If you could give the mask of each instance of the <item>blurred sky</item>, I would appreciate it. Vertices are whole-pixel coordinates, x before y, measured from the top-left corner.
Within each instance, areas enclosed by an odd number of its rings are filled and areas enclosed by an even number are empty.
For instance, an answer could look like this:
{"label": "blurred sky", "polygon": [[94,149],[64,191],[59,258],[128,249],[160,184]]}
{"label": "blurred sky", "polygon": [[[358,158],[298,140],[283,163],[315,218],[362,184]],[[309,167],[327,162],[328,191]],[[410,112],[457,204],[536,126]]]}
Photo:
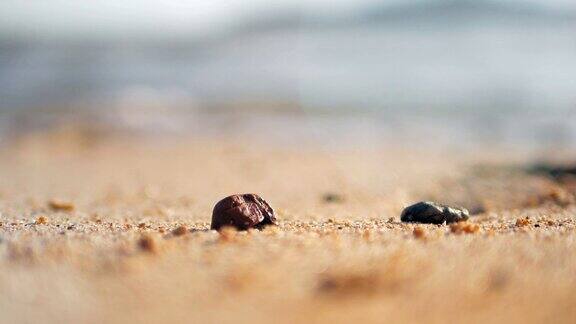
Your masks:
{"label": "blurred sky", "polygon": [[[67,0],[1,0],[0,5],[0,35],[11,37],[49,38],[54,37],[74,38],[79,37],[131,37],[144,35],[166,37],[166,33],[189,35],[201,35],[221,30],[245,17],[270,11],[301,10],[304,14],[323,16],[343,15],[371,5],[388,5],[407,4],[413,2],[439,2],[452,0],[291,0],[210,0],[206,1],[190,0],[109,0],[89,1]],[[576,10],[576,0],[500,0],[496,3],[506,3],[529,4],[557,10]]]}

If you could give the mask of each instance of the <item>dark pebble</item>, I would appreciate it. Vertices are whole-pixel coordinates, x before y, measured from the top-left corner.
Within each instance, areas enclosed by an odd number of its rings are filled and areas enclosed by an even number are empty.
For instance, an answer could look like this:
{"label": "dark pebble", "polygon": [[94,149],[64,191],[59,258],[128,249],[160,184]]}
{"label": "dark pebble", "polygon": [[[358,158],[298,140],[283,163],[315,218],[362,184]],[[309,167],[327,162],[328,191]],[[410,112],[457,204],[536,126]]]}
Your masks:
{"label": "dark pebble", "polygon": [[250,228],[261,228],[267,225],[276,225],[276,218],[273,210],[268,203],[256,194],[243,194],[241,195],[234,195],[224,198],[215,205],[212,217],[211,229],[218,230],[223,227],[228,226],[234,227],[238,230],[246,230]]}
{"label": "dark pebble", "polygon": [[437,224],[458,222],[467,220],[469,217],[469,213],[467,209],[451,207],[432,202],[419,202],[404,209],[401,215],[401,220],[404,222],[411,222],[424,223]]}
{"label": "dark pebble", "polygon": [[322,200],[327,203],[336,203],[343,202],[344,200],[343,196],[340,195],[335,193],[327,193],[322,196]]}

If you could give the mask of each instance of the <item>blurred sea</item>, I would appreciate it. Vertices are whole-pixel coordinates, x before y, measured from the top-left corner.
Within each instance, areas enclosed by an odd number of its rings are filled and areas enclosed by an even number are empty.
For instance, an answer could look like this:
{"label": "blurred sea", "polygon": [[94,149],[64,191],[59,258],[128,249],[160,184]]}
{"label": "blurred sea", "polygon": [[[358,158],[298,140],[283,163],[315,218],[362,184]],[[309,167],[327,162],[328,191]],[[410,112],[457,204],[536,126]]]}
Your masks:
{"label": "blurred sea", "polygon": [[373,10],[345,19],[314,20],[297,13],[284,13],[242,23],[230,30],[199,39],[180,36],[145,39],[36,40],[5,37],[0,42],[0,134],[50,124],[64,116],[77,120],[114,125],[145,132],[250,133],[257,129],[288,139],[298,137],[374,140],[395,136],[413,140],[445,141],[463,144],[476,141],[499,144],[576,147],[576,14],[541,11],[528,7],[469,2],[447,2],[441,5],[406,6],[382,11]]}

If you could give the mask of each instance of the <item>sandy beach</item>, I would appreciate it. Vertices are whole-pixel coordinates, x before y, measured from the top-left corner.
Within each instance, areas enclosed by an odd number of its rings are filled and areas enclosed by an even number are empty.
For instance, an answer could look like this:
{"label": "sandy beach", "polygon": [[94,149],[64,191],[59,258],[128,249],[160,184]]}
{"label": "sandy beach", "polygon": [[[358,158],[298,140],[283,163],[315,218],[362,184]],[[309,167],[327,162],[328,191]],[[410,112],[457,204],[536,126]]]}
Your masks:
{"label": "sandy beach", "polygon": [[325,324],[414,323],[576,323],[576,0],[302,0],[120,1],[0,0],[0,324],[73,323]]}
{"label": "sandy beach", "polygon": [[[344,147],[338,148],[271,146],[249,139],[204,139],[192,138],[139,140],[132,138],[91,138],[83,135],[55,133],[25,136],[2,148],[0,160],[0,322],[9,323],[110,323],[133,322],[253,323],[512,322],[535,323],[573,323],[576,319],[576,272],[574,182],[560,182],[524,171],[533,160],[517,152],[466,152],[395,145],[365,148]],[[212,207],[226,195],[249,192],[260,194],[275,210],[280,226],[244,232],[209,230]],[[472,215],[468,222],[451,225],[403,224],[399,217],[403,207],[425,199],[468,208]]]}

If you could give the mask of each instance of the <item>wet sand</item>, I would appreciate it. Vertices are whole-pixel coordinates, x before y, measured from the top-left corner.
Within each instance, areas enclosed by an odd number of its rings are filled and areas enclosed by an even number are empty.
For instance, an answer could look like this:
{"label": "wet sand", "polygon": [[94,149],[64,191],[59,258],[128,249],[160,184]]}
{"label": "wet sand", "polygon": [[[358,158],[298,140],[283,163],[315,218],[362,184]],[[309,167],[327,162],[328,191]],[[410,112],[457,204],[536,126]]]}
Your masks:
{"label": "wet sand", "polygon": [[[403,145],[364,148],[274,147],[243,139],[190,139],[142,141],[117,138],[95,139],[78,136],[43,135],[26,137],[0,150],[0,322],[11,323],[111,322],[280,323],[484,322],[567,323],[576,322],[576,206],[573,201],[574,186],[523,172],[519,166],[530,164],[525,155],[508,152],[466,153],[448,150],[429,150]],[[249,192],[260,194],[276,211],[280,226],[258,231],[209,231],[212,206],[228,194]],[[422,199],[468,207],[474,216],[461,226],[403,224],[398,217],[404,207]]]}

